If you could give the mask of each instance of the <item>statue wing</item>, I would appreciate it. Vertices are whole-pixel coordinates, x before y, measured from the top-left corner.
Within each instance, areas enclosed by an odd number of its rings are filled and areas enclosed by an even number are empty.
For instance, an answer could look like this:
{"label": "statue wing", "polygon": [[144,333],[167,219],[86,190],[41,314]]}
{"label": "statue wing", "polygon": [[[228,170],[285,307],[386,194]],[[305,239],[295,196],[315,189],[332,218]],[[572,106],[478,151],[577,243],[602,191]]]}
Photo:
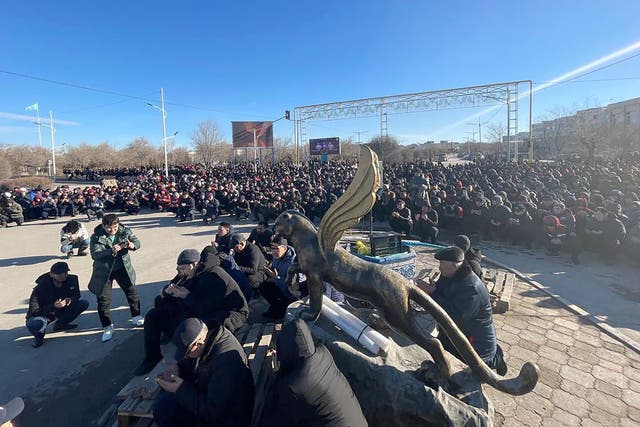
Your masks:
{"label": "statue wing", "polygon": [[336,244],[346,230],[358,223],[360,219],[372,209],[376,199],[376,193],[380,185],[380,179],[377,155],[368,146],[361,146],[358,168],[355,177],[343,195],[332,205],[324,216],[319,226],[318,237],[321,252],[325,257],[325,251],[333,251]]}

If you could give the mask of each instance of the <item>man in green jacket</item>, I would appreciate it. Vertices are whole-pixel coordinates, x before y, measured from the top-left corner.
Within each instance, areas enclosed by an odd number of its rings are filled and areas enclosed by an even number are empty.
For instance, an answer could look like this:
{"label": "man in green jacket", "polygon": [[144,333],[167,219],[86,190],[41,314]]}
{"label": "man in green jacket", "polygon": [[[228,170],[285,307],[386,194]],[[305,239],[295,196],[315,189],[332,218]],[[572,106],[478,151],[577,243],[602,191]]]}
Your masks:
{"label": "man in green jacket", "polygon": [[132,317],[131,321],[134,326],[141,326],[145,323],[140,311],[140,302],[135,287],[136,274],[131,262],[129,252],[140,248],[140,242],[130,229],[119,223],[119,218],[114,214],[107,214],[102,219],[102,224],[96,227],[90,241],[90,248],[91,256],[94,261],[92,274],[89,284],[89,290],[97,296],[98,312],[104,331],[102,337],[102,342],[110,341],[114,330],[110,315],[111,296],[113,280],[115,279],[127,298]]}

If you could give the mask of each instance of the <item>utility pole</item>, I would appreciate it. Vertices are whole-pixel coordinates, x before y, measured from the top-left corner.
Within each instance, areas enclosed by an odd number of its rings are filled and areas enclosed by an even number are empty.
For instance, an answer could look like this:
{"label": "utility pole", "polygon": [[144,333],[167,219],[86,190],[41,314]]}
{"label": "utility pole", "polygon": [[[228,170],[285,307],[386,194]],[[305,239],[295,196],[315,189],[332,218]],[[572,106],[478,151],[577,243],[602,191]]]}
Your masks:
{"label": "utility pole", "polygon": [[162,135],[164,151],[165,175],[168,179],[169,176],[168,163],[168,156],[166,136],[166,113],[165,109],[164,100],[163,88],[160,88],[161,105],[162,119]]}
{"label": "utility pole", "polygon": [[55,150],[54,133],[53,118],[52,111],[50,111],[50,129],[51,143],[52,165],[52,170],[53,174],[52,175],[54,180],[55,180],[56,172],[56,165]]}

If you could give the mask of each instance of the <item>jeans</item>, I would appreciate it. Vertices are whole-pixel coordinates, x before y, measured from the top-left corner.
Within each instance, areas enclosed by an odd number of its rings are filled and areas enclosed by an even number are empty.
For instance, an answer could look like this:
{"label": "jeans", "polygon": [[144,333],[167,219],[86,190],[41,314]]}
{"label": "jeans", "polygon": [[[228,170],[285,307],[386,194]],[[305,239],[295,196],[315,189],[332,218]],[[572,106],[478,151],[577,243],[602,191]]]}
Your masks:
{"label": "jeans", "polygon": [[[89,301],[81,299],[60,310],[56,310],[56,319],[59,324],[68,324],[74,320],[89,307]],[[26,322],[26,326],[32,335],[36,336],[39,332],[43,334],[48,322],[44,317],[38,316],[27,318]]]}
{"label": "jeans", "polygon": [[102,291],[97,297],[98,313],[102,326],[106,327],[112,324],[110,314],[110,310],[112,295],[112,290],[113,280],[116,280],[119,286],[123,291],[127,299],[132,317],[138,316],[140,313],[140,302],[135,288],[135,284],[131,282],[130,278],[125,269],[119,269],[111,272],[108,280]]}
{"label": "jeans", "polygon": [[91,239],[87,239],[81,240],[82,239],[78,239],[74,241],[67,245],[62,245],[60,249],[63,254],[67,254],[73,250],[75,248],[77,248],[79,252],[83,251],[89,248],[90,240]]}

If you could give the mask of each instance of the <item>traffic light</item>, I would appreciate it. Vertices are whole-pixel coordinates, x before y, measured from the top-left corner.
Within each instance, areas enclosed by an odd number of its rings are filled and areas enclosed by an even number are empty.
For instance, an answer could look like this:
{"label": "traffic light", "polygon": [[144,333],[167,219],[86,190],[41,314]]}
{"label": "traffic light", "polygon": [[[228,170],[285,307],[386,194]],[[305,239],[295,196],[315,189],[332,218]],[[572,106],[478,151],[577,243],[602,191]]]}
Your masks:
{"label": "traffic light", "polygon": [[285,118],[286,120],[290,120],[290,112],[289,110],[285,110]]}

